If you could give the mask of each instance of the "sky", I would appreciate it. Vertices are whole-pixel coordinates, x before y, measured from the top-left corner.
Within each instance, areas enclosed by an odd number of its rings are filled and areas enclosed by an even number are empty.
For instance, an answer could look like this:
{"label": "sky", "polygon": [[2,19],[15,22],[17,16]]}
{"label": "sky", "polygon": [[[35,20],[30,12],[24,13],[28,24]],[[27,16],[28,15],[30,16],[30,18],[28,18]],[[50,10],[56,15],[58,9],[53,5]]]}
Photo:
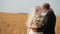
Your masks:
{"label": "sky", "polygon": [[49,3],[51,6],[51,7],[54,11],[57,16],[60,16],[60,7],[59,9],[60,5],[60,0],[0,0],[0,12],[4,12],[17,13],[31,13],[34,9],[36,6],[40,5],[45,2]]}

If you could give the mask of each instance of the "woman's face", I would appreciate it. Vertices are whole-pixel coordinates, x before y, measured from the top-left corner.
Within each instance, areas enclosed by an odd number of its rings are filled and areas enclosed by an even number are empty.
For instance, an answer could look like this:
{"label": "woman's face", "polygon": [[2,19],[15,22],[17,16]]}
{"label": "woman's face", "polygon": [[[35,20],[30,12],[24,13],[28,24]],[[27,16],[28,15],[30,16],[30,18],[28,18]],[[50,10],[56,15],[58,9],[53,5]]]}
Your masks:
{"label": "woman's face", "polygon": [[42,11],[42,7],[40,6],[36,8],[36,12],[37,14]]}
{"label": "woman's face", "polygon": [[42,7],[40,7],[42,6],[38,7],[38,11],[42,11]]}

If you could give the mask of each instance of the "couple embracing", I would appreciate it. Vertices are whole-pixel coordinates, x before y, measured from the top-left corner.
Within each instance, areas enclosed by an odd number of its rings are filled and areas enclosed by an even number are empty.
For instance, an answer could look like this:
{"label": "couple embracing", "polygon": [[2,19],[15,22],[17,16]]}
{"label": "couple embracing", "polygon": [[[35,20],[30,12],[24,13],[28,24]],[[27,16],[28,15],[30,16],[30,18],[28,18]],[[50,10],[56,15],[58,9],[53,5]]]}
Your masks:
{"label": "couple embracing", "polygon": [[27,34],[55,34],[55,29],[56,17],[53,11],[54,10],[50,8],[50,4],[48,3],[44,3],[42,6],[38,6],[36,7],[34,12],[29,16],[27,22],[26,21],[27,30]]}

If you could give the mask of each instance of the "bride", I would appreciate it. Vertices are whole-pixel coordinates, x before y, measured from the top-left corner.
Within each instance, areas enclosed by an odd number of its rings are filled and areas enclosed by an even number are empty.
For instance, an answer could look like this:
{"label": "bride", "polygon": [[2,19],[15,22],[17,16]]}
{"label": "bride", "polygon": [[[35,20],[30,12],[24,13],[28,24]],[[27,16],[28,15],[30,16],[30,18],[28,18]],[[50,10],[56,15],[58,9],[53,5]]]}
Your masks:
{"label": "bride", "polygon": [[43,32],[37,32],[37,28],[41,26],[38,26],[38,23],[40,23],[40,16],[42,9],[41,11],[41,6],[37,6],[35,9],[35,11],[33,11],[31,15],[28,16],[28,19],[26,23],[27,29],[27,34],[43,34]]}

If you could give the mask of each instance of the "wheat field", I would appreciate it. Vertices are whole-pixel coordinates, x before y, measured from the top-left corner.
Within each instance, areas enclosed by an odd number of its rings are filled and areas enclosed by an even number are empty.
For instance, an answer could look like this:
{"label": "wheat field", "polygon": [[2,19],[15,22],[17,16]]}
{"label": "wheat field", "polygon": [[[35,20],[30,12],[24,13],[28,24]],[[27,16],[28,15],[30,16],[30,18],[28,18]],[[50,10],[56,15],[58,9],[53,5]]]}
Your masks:
{"label": "wheat field", "polygon": [[[26,13],[14,14],[16,13],[0,13],[0,34],[26,34],[26,29],[27,29],[25,24],[27,19],[28,14]],[[60,26],[59,28],[60,24],[60,16],[57,16],[56,28],[55,29],[56,34],[60,34]]]}

